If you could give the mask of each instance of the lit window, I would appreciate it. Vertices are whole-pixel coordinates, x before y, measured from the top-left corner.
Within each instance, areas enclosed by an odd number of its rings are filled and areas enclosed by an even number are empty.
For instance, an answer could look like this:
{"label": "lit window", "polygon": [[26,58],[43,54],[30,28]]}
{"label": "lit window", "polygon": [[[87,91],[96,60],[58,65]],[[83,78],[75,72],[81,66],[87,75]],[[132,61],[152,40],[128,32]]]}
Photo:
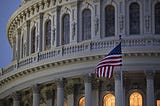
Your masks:
{"label": "lit window", "polygon": [[85,106],[85,97],[82,97],[79,101],[79,106]]}
{"label": "lit window", "polygon": [[36,31],[36,27],[33,27],[31,33],[31,53],[35,53],[35,43]]}
{"label": "lit window", "polygon": [[142,106],[142,95],[140,93],[136,92],[135,92],[131,94],[130,97],[130,106]]}
{"label": "lit window", "polygon": [[67,106],[67,102],[65,100],[64,102],[64,106]]}
{"label": "lit window", "polygon": [[91,39],[91,10],[89,9],[85,9],[84,11],[83,9],[82,18],[82,42],[83,40],[87,40]]}
{"label": "lit window", "polygon": [[115,34],[115,9],[112,5],[108,5],[105,9],[105,35],[106,37],[110,36],[114,36]]}
{"label": "lit window", "polygon": [[140,34],[140,7],[138,3],[132,3],[129,8],[129,20],[130,28],[129,26],[130,30],[130,34],[132,35],[133,34]]}
{"label": "lit window", "polygon": [[69,14],[66,14],[64,15],[62,21],[63,19],[62,24],[63,22],[62,27],[62,45],[67,44],[69,44],[70,38],[70,18]]}
{"label": "lit window", "polygon": [[160,100],[157,100],[157,106],[160,106]]}
{"label": "lit window", "polygon": [[115,96],[111,94],[108,94],[104,96],[103,102],[103,106],[115,106]]}
{"label": "lit window", "polygon": [[47,20],[45,24],[45,48],[46,50],[51,48],[51,20]]}
{"label": "lit window", "polygon": [[155,7],[155,34],[160,34],[160,2],[156,4]]}

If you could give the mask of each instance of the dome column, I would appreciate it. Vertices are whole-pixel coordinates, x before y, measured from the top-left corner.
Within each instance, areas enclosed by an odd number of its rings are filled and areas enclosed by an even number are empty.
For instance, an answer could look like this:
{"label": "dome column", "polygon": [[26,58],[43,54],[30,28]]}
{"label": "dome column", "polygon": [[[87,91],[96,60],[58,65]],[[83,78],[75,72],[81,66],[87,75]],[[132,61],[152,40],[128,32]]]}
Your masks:
{"label": "dome column", "polygon": [[91,88],[92,90],[91,83],[91,76],[87,75],[84,76],[85,90],[85,106],[92,106],[92,98],[91,100],[92,96],[92,92]]}
{"label": "dome column", "polygon": [[120,71],[115,70],[114,76],[115,80],[115,106],[122,106],[122,95],[121,88],[122,90],[121,85],[121,75]]}
{"label": "dome column", "polygon": [[63,79],[58,79],[57,82],[57,106],[64,106],[64,83]]}
{"label": "dome column", "polygon": [[33,106],[39,106],[40,104],[40,94],[38,85],[33,85],[32,89],[33,93]]}
{"label": "dome column", "polygon": [[146,76],[146,80],[147,86],[146,84],[147,88],[146,86],[147,100],[146,99],[147,102],[147,106],[155,106],[155,101],[154,88],[154,73],[152,72],[145,72]]}

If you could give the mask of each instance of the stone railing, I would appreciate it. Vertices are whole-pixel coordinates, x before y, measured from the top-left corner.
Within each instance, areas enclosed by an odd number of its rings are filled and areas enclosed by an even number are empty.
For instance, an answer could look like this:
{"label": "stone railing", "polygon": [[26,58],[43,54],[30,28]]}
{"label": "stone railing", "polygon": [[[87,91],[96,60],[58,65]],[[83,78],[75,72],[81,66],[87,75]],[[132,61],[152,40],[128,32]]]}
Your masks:
{"label": "stone railing", "polygon": [[[92,54],[93,51],[98,53],[99,51],[108,50],[109,50],[115,47],[119,42],[119,40],[115,39],[114,40],[104,39],[105,40],[94,41],[90,41],[82,42],[75,44],[59,46],[60,47],[53,48],[50,50],[44,51],[37,53],[33,54],[29,56],[19,60],[20,61],[16,61],[12,62],[12,64],[5,68],[1,70],[0,76],[1,76],[15,70],[15,69],[20,68],[27,65],[37,63],[42,61],[45,60],[52,58],[56,58],[58,61],[60,56],[64,60],[65,60],[65,56],[71,56],[77,54],[79,54],[80,55],[85,53],[89,55]],[[149,51],[144,51],[146,50],[153,49],[155,48],[154,52],[155,50],[158,54],[160,51],[160,38],[148,37],[142,38],[144,37],[138,37],[130,38],[132,37],[127,37],[122,40],[122,49],[124,49],[127,51],[128,48],[129,50],[127,53],[134,53],[138,47],[139,48],[142,50],[140,51],[145,53]],[[130,49],[131,49],[133,50],[130,51]],[[151,50],[150,52],[152,52]],[[105,53],[106,55],[106,52]]]}

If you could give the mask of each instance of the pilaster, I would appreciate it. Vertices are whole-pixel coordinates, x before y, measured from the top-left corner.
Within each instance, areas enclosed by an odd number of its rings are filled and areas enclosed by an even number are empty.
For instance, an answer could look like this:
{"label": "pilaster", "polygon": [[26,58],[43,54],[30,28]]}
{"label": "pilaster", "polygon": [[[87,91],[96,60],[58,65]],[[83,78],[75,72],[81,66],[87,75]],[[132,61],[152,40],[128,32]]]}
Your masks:
{"label": "pilaster", "polygon": [[31,52],[29,52],[30,50],[31,49],[29,43],[30,45],[30,39],[29,41],[30,37],[30,20],[28,20],[27,22],[26,20],[26,25],[27,29],[26,34],[27,32],[26,36],[27,34],[26,39],[26,56],[29,56]]}
{"label": "pilaster", "polygon": [[20,106],[20,94],[18,92],[14,92],[12,96],[13,100],[13,106]]}

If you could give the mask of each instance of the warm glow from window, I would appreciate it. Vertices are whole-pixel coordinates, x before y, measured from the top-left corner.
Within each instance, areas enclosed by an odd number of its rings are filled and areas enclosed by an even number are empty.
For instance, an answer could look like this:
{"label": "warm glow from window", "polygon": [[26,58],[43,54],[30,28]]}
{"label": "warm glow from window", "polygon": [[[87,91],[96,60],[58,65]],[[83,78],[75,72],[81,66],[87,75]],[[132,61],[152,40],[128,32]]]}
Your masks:
{"label": "warm glow from window", "polygon": [[160,100],[157,100],[157,106],[160,106]]}
{"label": "warm glow from window", "polygon": [[136,92],[135,92],[131,94],[130,97],[130,106],[142,106],[142,95],[140,93]]}
{"label": "warm glow from window", "polygon": [[115,106],[115,96],[111,94],[108,94],[104,96],[103,103],[104,103],[103,106]]}
{"label": "warm glow from window", "polygon": [[85,97],[82,97],[79,102],[79,106],[85,106]]}
{"label": "warm glow from window", "polygon": [[67,104],[68,103],[64,102],[64,106],[67,106]]}

